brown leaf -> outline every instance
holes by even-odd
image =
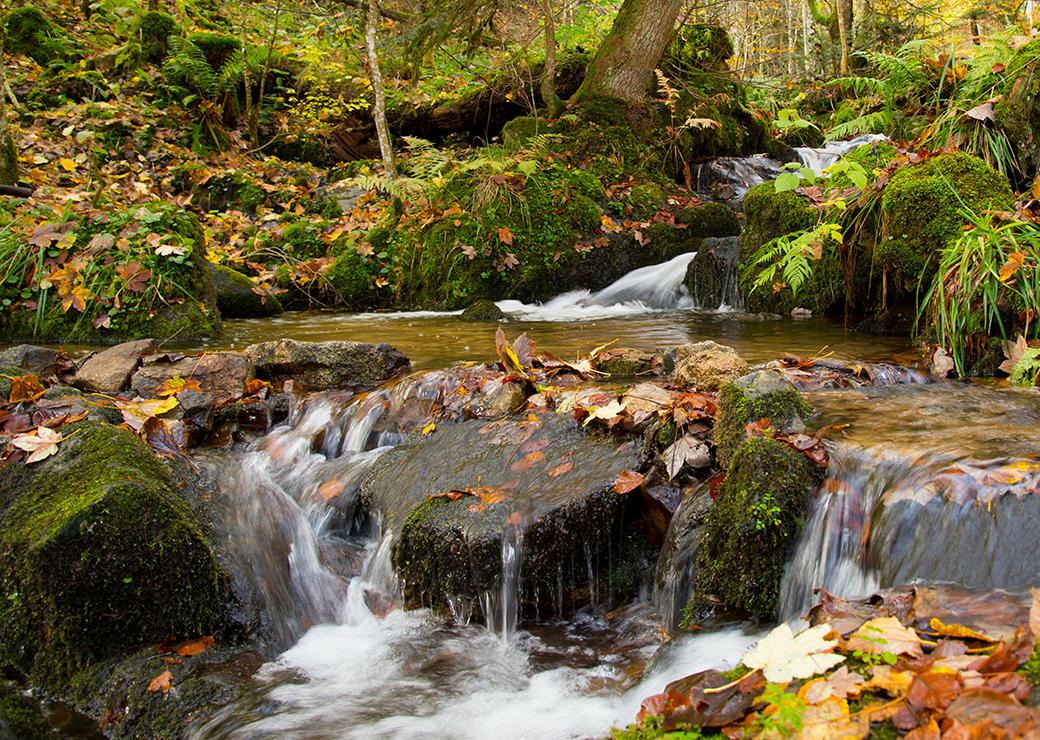
[[[8,402],[14,404],[29,401],[35,401],[45,393],[45,389],[37,376],[33,374],[28,374],[23,376],[15,376],[11,378],[11,387],[9,395]]]
[[[898,656],[905,655],[920,657],[923,653],[920,639],[913,630],[905,627],[895,617],[883,617],[870,620],[861,626],[847,642],[847,649],[877,655],[888,653]]]
[[[613,484],[613,490],[619,494],[626,494],[639,487],[643,484],[645,476],[635,471],[629,470],[625,470],[618,475]]]
[[[205,636],[198,639],[181,643],[175,650],[176,654],[183,657],[189,657],[198,655],[216,644],[213,636]]]
[[[156,692],[161,690],[163,694],[168,693],[171,687],[173,675],[168,669],[155,677],[149,684],[147,690],[150,692]]]
[[[565,462],[551,469],[548,474],[550,478],[555,478],[564,475],[569,472],[570,472],[573,467],[573,462]]]
[[[1040,639],[1040,589],[1032,588],[1030,590],[1032,596],[1029,614],[1029,629],[1035,639]]]
[[[338,480],[334,479],[324,483],[318,488],[318,492],[325,501],[329,501],[339,496],[345,489],[345,485]]]
[[[1008,282],[1024,264],[1025,260],[1025,254],[1021,252],[1013,252],[1008,258],[1008,260],[1001,268],[997,276],[1001,282]]]
[[[951,704],[959,695],[963,689],[963,685],[958,675],[948,671],[929,671],[916,676],[910,686],[907,696],[907,702],[912,706],[935,710],[943,710]]]

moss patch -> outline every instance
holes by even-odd
[[[799,429],[804,419],[812,413],[812,409],[794,386],[777,373],[768,371],[759,371],[722,386],[720,393],[719,411],[714,434],[719,462],[724,468],[746,439],[745,425],[766,418],[770,419],[773,428],[783,431]]]
[[[68,436],[57,455],[37,465],[8,464],[0,477],[0,646],[0,660],[48,689],[63,690],[72,674],[139,644],[217,632],[226,624],[225,610],[230,597],[227,582],[188,506],[173,494],[174,486],[168,472],[143,443],[130,433],[102,423],[84,423],[62,430]]]

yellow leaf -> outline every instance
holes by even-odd
[[[59,163],[62,168],[68,172],[72,172],[76,170],[79,165],[73,159],[65,158],[60,158]]]
[[[427,436],[436,430],[436,424],[432,422],[426,426],[422,429],[421,433],[423,436]]]
[[[993,638],[965,626],[953,624],[944,624],[938,617],[933,617],[930,621],[929,626],[940,636],[964,639],[964,638],[980,640],[986,642],[996,642]]]

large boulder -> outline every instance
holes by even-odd
[[[102,423],[85,422],[62,430],[64,438],[54,456],[30,466],[16,460],[6,463],[0,477],[0,590],[5,596],[0,607],[0,663],[29,677],[37,685],[56,691],[75,691],[73,680],[81,670],[124,653],[132,645],[216,633],[228,626],[229,584],[189,506],[177,496],[169,471],[136,436],[117,427]]]
[[[217,406],[225,405],[244,396],[247,384],[255,377],[253,365],[249,358],[237,352],[215,352],[196,356],[156,355],[148,357],[131,378],[131,388],[139,395],[144,397],[155,396],[159,388],[167,381],[174,378],[197,381],[202,391],[210,395]]]
[[[91,356],[79,367],[73,380],[74,385],[83,390],[107,393],[116,393],[123,390],[128,386],[131,376],[140,365],[142,357],[156,352],[157,345],[154,339],[143,339],[114,346]]]
[[[709,340],[700,342],[684,344],[674,349],[674,379],[677,384],[697,388],[698,390],[711,392],[716,391],[724,384],[735,380],[748,373],[749,365],[733,348]]]
[[[210,269],[213,275],[216,291],[218,307],[222,318],[250,318],[274,316],[282,313],[283,308],[276,296],[257,293],[254,289],[256,285],[248,276],[223,265],[210,264]]]
[[[1007,74],[1015,80],[996,107],[997,119],[1013,147],[1019,165],[1027,180],[1040,169],[1040,138],[1037,134],[1040,129],[1040,70],[1036,60],[1040,43],[1033,41],[1018,50],[1007,67]]]
[[[409,367],[409,360],[399,350],[385,343],[377,345],[351,341],[303,342],[286,338],[248,346],[242,354],[254,364],[257,377],[274,382],[292,379],[301,383],[309,390],[368,387],[376,386],[392,378]]]
[[[725,306],[743,308],[744,300],[740,287],[738,273],[739,265],[740,239],[738,235],[720,238],[705,238],[687,269],[686,277],[684,282],[691,297],[697,307],[714,310]]]
[[[516,587],[522,613],[531,617],[555,615],[593,603],[617,602],[636,593],[645,541],[637,528],[625,527],[625,520],[636,515],[639,495],[621,496],[610,488],[620,472],[638,468],[642,452],[636,443],[619,444],[617,436],[582,429],[567,415],[547,414],[536,424],[520,416],[493,422],[469,421],[437,427],[436,431],[384,454],[362,486],[362,497],[369,509],[381,512],[385,525],[398,532],[392,561],[404,585],[407,603],[446,609],[453,605],[479,610],[479,600],[487,593],[498,595],[511,573],[503,569],[503,551],[515,557],[505,559],[523,575]]]

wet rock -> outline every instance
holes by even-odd
[[[746,361],[732,348],[708,340],[706,341],[681,345],[674,350],[674,378],[676,383],[710,392],[718,390],[722,385],[738,378],[747,373],[749,367]]]
[[[475,302],[465,309],[462,313],[460,319],[467,321],[498,321],[504,319],[507,315],[492,301],[487,299],[483,299]]]
[[[6,597],[0,628],[0,663],[29,677],[34,685],[62,693],[100,662],[123,654],[129,645],[157,643],[173,635],[213,634],[228,626],[227,608],[230,597],[226,578],[189,506],[177,496],[169,471],[135,435],[109,424],[84,422],[62,430],[66,437],[56,455],[31,466],[15,463],[6,465],[0,477],[0,590]]]
[[[723,306],[742,307],[744,302],[739,283],[739,260],[740,242],[739,237],[706,238],[688,267],[685,280],[685,284],[696,306],[714,310]]]
[[[240,398],[245,392],[247,383],[255,377],[252,363],[245,355],[234,352],[215,352],[197,356],[159,355],[147,358],[131,379],[131,388],[139,395],[145,397],[155,396],[158,388],[167,380],[176,377],[197,382],[203,391],[211,395],[215,405],[220,406]]]
[[[801,532],[812,495],[824,478],[825,469],[782,441],[764,437],[751,437],[741,443],[729,461],[724,481],[708,514],[697,555],[698,564],[692,605],[695,611],[713,603],[740,610],[757,618],[772,618],[775,613],[785,566]]]
[[[689,601],[697,568],[697,557],[707,517],[713,503],[708,485],[703,485],[686,494],[671,517],[662,544],[654,576],[654,602],[668,631],[674,631],[681,622],[683,609]]]
[[[516,411],[523,406],[527,398],[527,393],[521,384],[510,382],[504,383],[493,379],[488,384],[474,400],[468,409],[471,414],[479,418],[496,419],[504,417]]]
[[[256,284],[247,276],[228,267],[211,263],[211,268],[217,293],[217,306],[223,318],[249,318],[274,316],[283,312],[282,305],[275,295],[263,296],[254,291]]]
[[[560,614],[591,603],[614,603],[637,590],[647,543],[639,529],[625,526],[638,516],[638,494],[620,496],[610,488],[620,472],[638,468],[641,455],[638,445],[612,435],[580,429],[570,417],[548,414],[538,424],[516,417],[489,423],[474,421],[439,426],[434,433],[385,453],[364,482],[361,494],[369,509],[380,511],[384,522],[401,532],[392,558],[409,604],[448,608],[449,600],[469,605],[480,615],[479,601],[487,593],[500,594],[503,575],[503,536],[519,540],[514,561],[524,577],[516,587],[522,613],[530,617]],[[430,495],[468,489],[451,497]]]
[[[719,412],[715,428],[716,453],[721,465],[725,466],[746,438],[746,424],[765,418],[770,419],[772,428],[784,432],[801,432],[805,429],[804,420],[811,414],[812,409],[788,379],[774,371],[758,371],[721,386]]]
[[[634,349],[621,348],[616,350],[609,350],[601,354],[597,359],[596,364],[597,370],[613,375],[631,376],[649,373],[659,367],[661,360],[660,356]]]
[[[698,206],[688,207],[681,210],[676,214],[676,222],[685,225],[692,235],[704,238],[721,238],[739,236],[741,228],[738,218],[733,209],[723,203],[709,202]]]
[[[0,352],[0,366],[20,368],[26,372],[34,374],[42,378],[55,376],[59,374],[59,365],[63,358],[62,353],[52,348],[23,344],[8,349]]]
[[[212,430],[214,419],[214,399],[213,395],[204,391],[199,391],[191,389],[186,389],[177,394],[180,410],[182,414],[182,419],[193,431],[206,432]]]
[[[254,363],[257,376],[274,383],[290,379],[298,381],[311,391],[349,387],[371,387],[386,381],[409,367],[409,360],[399,350],[385,343],[377,345],[359,342],[333,341],[317,343],[283,339],[248,346],[242,354]]]
[[[157,345],[154,339],[143,339],[117,345],[93,355],[84,362],[77,371],[73,381],[74,385],[80,389],[105,393],[117,393],[127,388],[133,373],[140,365],[143,356],[156,353]]]

